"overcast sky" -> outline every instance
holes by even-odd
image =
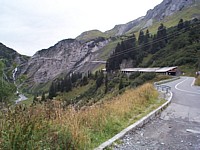
[[[133,20],[146,14],[147,10],[154,8],[158,4],[162,2],[162,0],[102,0],[98,1],[90,0],[0,0],[0,42],[22,54],[31,56],[37,51],[52,46],[62,39],[74,38],[81,34],[82,32],[94,29],[97,29],[104,32],[105,31],[113,28],[117,24],[123,24]]]

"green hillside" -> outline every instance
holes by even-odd
[[[4,63],[3,64],[3,60],[0,60],[0,80],[1,78],[0,83],[0,110],[3,103],[2,102],[6,103],[10,101],[10,100],[14,98],[14,93],[16,92],[16,88],[14,84],[12,84],[14,83],[9,81],[9,77],[5,70],[6,67]]]
[[[18,73],[19,73],[21,65],[25,64],[28,61],[29,57],[24,55],[21,55],[14,50],[8,47],[7,47],[1,43],[0,44],[0,76],[1,80],[0,89],[0,102],[5,102],[12,101],[16,98],[15,91],[16,93],[16,86],[14,85],[13,76],[13,71],[17,66],[18,68]],[[24,77],[23,75],[19,77],[18,78],[17,83],[21,83]],[[3,103],[0,103],[1,104]]]
[[[77,39],[77,40],[86,42],[91,40],[94,39],[98,38],[99,37],[104,37],[104,38],[108,36],[102,32],[98,30],[91,30],[89,31],[83,32],[82,34],[75,38]]]
[[[194,18],[199,18],[200,16],[200,4],[198,3],[192,7],[186,8],[176,13],[171,16],[165,18],[160,22],[154,21],[153,25],[149,27],[149,29],[151,32],[151,33],[155,34],[157,30],[158,26],[159,28],[160,23],[164,23],[167,28],[169,28],[177,25],[177,22],[181,19],[186,20],[190,20]]]
[[[14,50],[8,47],[7,47],[1,43],[0,44],[0,59],[4,59],[4,61],[7,67],[8,66],[12,66],[14,62],[15,63],[18,64],[18,65],[24,63],[28,61],[29,57],[24,55],[21,55]]]
[[[149,36],[150,30],[147,34],[147,31],[140,33],[137,39],[134,35],[128,38],[117,45],[114,52],[110,57],[107,62],[107,70],[116,70],[120,68],[120,65],[124,59],[133,59],[133,67],[150,67],[177,66],[181,66],[184,72],[189,73],[193,73],[194,75],[195,70],[200,70],[200,42],[199,44],[200,38],[200,22],[197,18],[190,21],[186,21],[180,20],[180,22],[177,22],[176,26],[166,29],[165,24],[160,25],[157,30],[157,34]]]
[[[183,72],[185,72],[189,74],[190,75],[194,75],[197,70],[200,70],[200,21],[197,22],[188,27],[186,27],[179,31],[177,31],[176,27],[172,28],[168,30],[168,34],[170,37],[166,46],[166,47],[160,50],[153,55],[152,59],[155,62],[150,65],[155,66],[166,66],[180,66]]]

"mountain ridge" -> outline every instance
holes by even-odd
[[[104,33],[104,36],[110,37],[111,36],[120,36],[129,32],[129,31],[133,32],[137,32],[141,29],[144,29],[153,25],[154,22],[159,22],[163,20],[167,17],[172,16],[173,14],[186,8],[196,6],[194,5],[200,2],[199,0],[189,0],[191,1],[185,0],[163,0],[163,1],[152,9],[148,10],[145,16],[138,17],[137,19],[130,21],[124,24],[120,24],[113,26],[115,27],[111,29],[104,32],[99,31],[102,33]],[[197,14],[193,17],[199,18],[200,15],[198,14]],[[88,33],[91,31],[91,32],[95,30],[91,30],[89,31],[86,32]],[[78,35],[79,39],[82,39],[79,37]],[[82,35],[84,33],[83,31]]]
[[[128,34],[137,32],[148,27],[150,27],[154,24],[168,17],[172,16],[178,12],[184,11],[190,7],[194,7],[195,5],[199,5],[199,0],[193,0],[189,1],[183,0],[164,0],[163,2],[156,6],[151,10],[147,11],[146,15],[138,18],[125,24],[116,25],[113,29],[103,32],[98,30],[94,30],[86,31],[82,33],[74,39],[68,39],[62,40],[47,49],[43,49],[35,53],[29,60],[26,66],[22,69],[22,73],[27,74],[28,78],[28,82],[30,85],[37,84],[42,84],[51,81],[61,74],[66,74],[74,71],[81,72],[86,72],[92,69],[97,68],[100,64],[92,65],[88,63],[95,61],[101,61],[100,56],[106,51],[107,58],[111,54],[117,44],[117,42],[121,40],[120,36]],[[194,13],[187,18],[195,17],[199,18],[199,13]],[[180,18],[177,18],[177,23]]]

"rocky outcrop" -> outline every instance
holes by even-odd
[[[165,17],[170,16],[177,12],[182,10],[184,8],[191,6],[195,3],[195,0],[164,0],[161,4],[157,5],[153,10],[149,10],[144,18],[148,20],[153,19],[159,21],[164,19]]]
[[[127,32],[129,31],[134,27],[138,26],[140,24],[144,17],[141,17],[137,19],[132,21],[125,24],[117,25],[112,29],[105,32],[107,35],[112,36],[118,36],[122,35]]]
[[[22,73],[25,73],[33,83],[45,83],[55,78],[61,74],[67,74],[74,71],[81,72],[86,72],[93,69],[98,63],[98,59],[101,53],[103,53],[102,48],[106,46],[111,40],[105,38],[119,36],[124,34],[141,30],[150,26],[156,21],[160,21],[166,17],[172,15],[177,12],[183,10],[184,8],[191,7],[195,4],[200,1],[200,0],[163,0],[163,2],[155,7],[155,8],[147,12],[146,16],[137,19],[132,21],[125,24],[117,25],[112,29],[105,32],[104,33],[98,30],[93,30],[84,32],[75,39],[69,39],[58,42],[57,44],[47,49],[42,49],[44,50],[39,51],[30,59],[25,67],[22,67]],[[124,62],[124,66],[130,66],[133,62]],[[89,63],[94,61],[96,63]]]
[[[58,42],[57,44],[47,49],[42,49],[44,50],[39,51],[34,55],[32,57],[29,61],[26,67],[24,68],[23,73],[27,74],[28,78],[29,76],[29,81],[32,81],[37,84],[40,83],[45,83],[53,79],[61,74],[66,74],[75,70],[80,71],[76,69],[79,67],[77,66],[82,66],[89,61],[90,61],[96,57],[92,55],[95,53],[106,45],[107,45],[109,41],[103,38],[98,38],[85,43],[81,43],[80,41],[73,39],[69,39]]]
[[[104,32],[112,36],[119,36],[131,31],[137,31],[148,27],[152,25],[154,21],[160,21],[164,19],[166,17],[170,16],[179,11],[183,10],[184,8],[191,7],[195,4],[199,2],[200,0],[163,0],[163,2],[155,7],[154,8],[154,9],[149,10],[145,16],[132,21],[125,24],[119,25],[117,25],[112,29],[111,30]]]

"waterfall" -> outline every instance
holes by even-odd
[[[18,95],[19,91],[18,93],[18,88],[16,84],[16,74],[18,70],[17,66],[12,72],[14,84],[17,88],[16,94],[17,93]]]
[[[18,91],[18,87],[16,83],[16,74],[18,70],[17,66],[12,72],[13,78],[14,83],[17,88],[17,91],[16,92],[18,96],[18,93],[19,95],[19,98],[14,102],[17,104],[19,102],[27,99],[27,97],[22,94],[20,94],[19,93]]]
[[[13,74],[13,80],[15,85],[16,85],[16,81],[15,83],[16,79],[16,74],[18,70],[17,66],[13,71],[12,74],[13,72],[12,76]]]

